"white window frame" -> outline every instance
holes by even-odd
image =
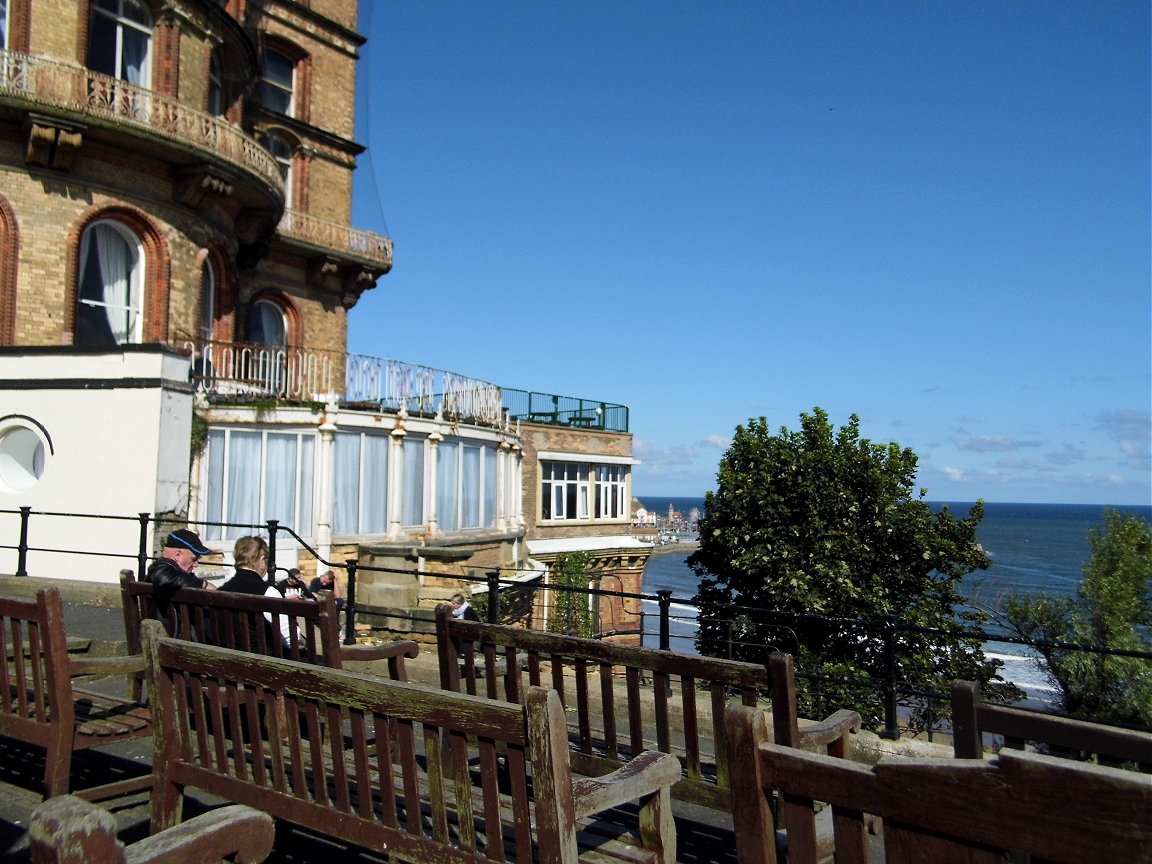
[[[539,469],[539,515],[542,522],[568,522],[575,521],[625,523],[629,522],[631,466],[637,463],[629,457],[541,451],[537,454]],[[619,515],[609,515],[614,503]]]
[[[441,461],[438,471],[438,501],[442,500],[444,495],[450,495],[454,504],[452,518],[440,509],[437,513],[437,519],[440,530],[446,533],[482,531],[494,528],[497,520],[497,487],[498,457],[494,444],[460,439],[452,439],[438,445],[438,457]],[[466,477],[469,467],[475,465],[475,491],[466,495]],[[453,468],[451,472],[444,471],[445,454],[452,451]],[[446,488],[448,480],[451,476],[451,489]]]

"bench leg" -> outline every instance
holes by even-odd
[[[656,852],[657,860],[665,864],[675,864],[677,835],[672,813],[670,786],[666,786],[653,793],[640,799],[640,830],[644,848]]]
[[[56,730],[46,746],[44,790],[44,795],[46,799],[66,794],[69,787],[72,756],[71,728],[65,734],[61,734]],[[61,729],[64,724],[57,724]]]

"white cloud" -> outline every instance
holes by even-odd
[[[1123,466],[1146,472],[1152,469],[1152,415],[1134,410],[1121,410],[1099,414],[1097,418],[1097,428],[1103,429],[1109,436],[1117,440],[1124,458]]]
[[[959,450],[990,453],[997,452],[1010,452],[1020,449],[1040,446],[1040,442],[1032,441],[1019,441],[1008,436],[998,435],[986,435],[982,436],[971,436],[960,439],[955,443]]]
[[[699,442],[701,447],[705,447],[722,450],[728,450],[732,443],[732,437],[712,434],[707,436]]]

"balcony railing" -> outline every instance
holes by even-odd
[[[626,406],[600,401],[504,388],[504,404],[511,420],[519,420],[523,422],[620,432],[627,432],[629,428],[629,410]]]
[[[282,191],[283,183],[278,166],[269,153],[239,127],[226,120],[119,79],[103,75],[83,67],[13,51],[0,51],[0,99],[17,100],[42,109],[49,109],[75,119],[111,121],[177,143],[204,151],[205,158],[225,161],[258,176],[273,189]]]
[[[503,421],[501,387],[454,373],[382,358],[313,349],[283,348],[265,345],[188,340],[182,347],[193,356],[193,377],[198,389],[219,399],[254,400],[284,400],[292,402],[327,401],[330,397],[347,406],[428,414],[441,413],[445,418],[496,426]]]
[[[393,260],[393,245],[390,239],[372,232],[355,229],[347,225],[322,219],[295,210],[286,210],[277,229],[287,237],[316,246],[343,252],[378,264],[386,270],[391,268]]]
[[[629,408],[619,404],[503,388],[485,381],[447,371],[376,357],[316,349],[280,348],[269,345],[188,340],[181,347],[193,357],[192,375],[198,390],[218,399],[244,401],[284,400],[290,402],[318,402],[334,398],[343,405],[430,415],[440,414],[449,419],[495,426],[514,421],[619,432],[628,432]]]

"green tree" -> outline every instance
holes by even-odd
[[[1113,656],[1061,648],[1060,644],[1093,646],[1132,651],[1152,652],[1152,526],[1144,519],[1107,510],[1104,529],[1093,528],[1089,536],[1092,552],[1076,597],[1052,597],[1048,595],[1010,595],[1003,604],[1003,618],[1010,628],[1039,652],[1048,675],[1059,690],[1063,709],[1068,713],[1101,720],[1152,725],[1152,660],[1134,657]]]
[[[859,419],[855,415],[837,432],[822,409],[801,415],[801,429],[772,434],[764,417],[737,428],[732,445],[720,462],[716,492],[707,494],[704,515],[699,525],[700,547],[687,561],[700,580],[696,600],[701,609],[697,648],[704,654],[761,662],[773,648],[794,653],[799,670],[828,678],[851,679],[857,684],[823,683],[824,706],[815,704],[813,686],[803,679],[798,682],[803,711],[853,707],[870,727],[881,725],[883,714],[881,690],[885,667],[882,637],[875,623],[890,615],[901,624],[950,629],[987,620],[982,613],[964,608],[957,584],[968,573],[990,565],[975,536],[984,508],[979,502],[965,519],[957,519],[945,508],[937,513],[913,491],[918,461],[913,451],[893,443],[881,445],[859,438]],[[979,639],[942,633],[902,631],[898,637],[898,676],[908,688],[946,693],[953,677],[980,681],[992,698],[1013,698],[1020,693],[995,677],[999,662],[986,660]],[[898,703],[913,706],[909,725],[924,726],[925,717],[916,698],[903,693]]]

